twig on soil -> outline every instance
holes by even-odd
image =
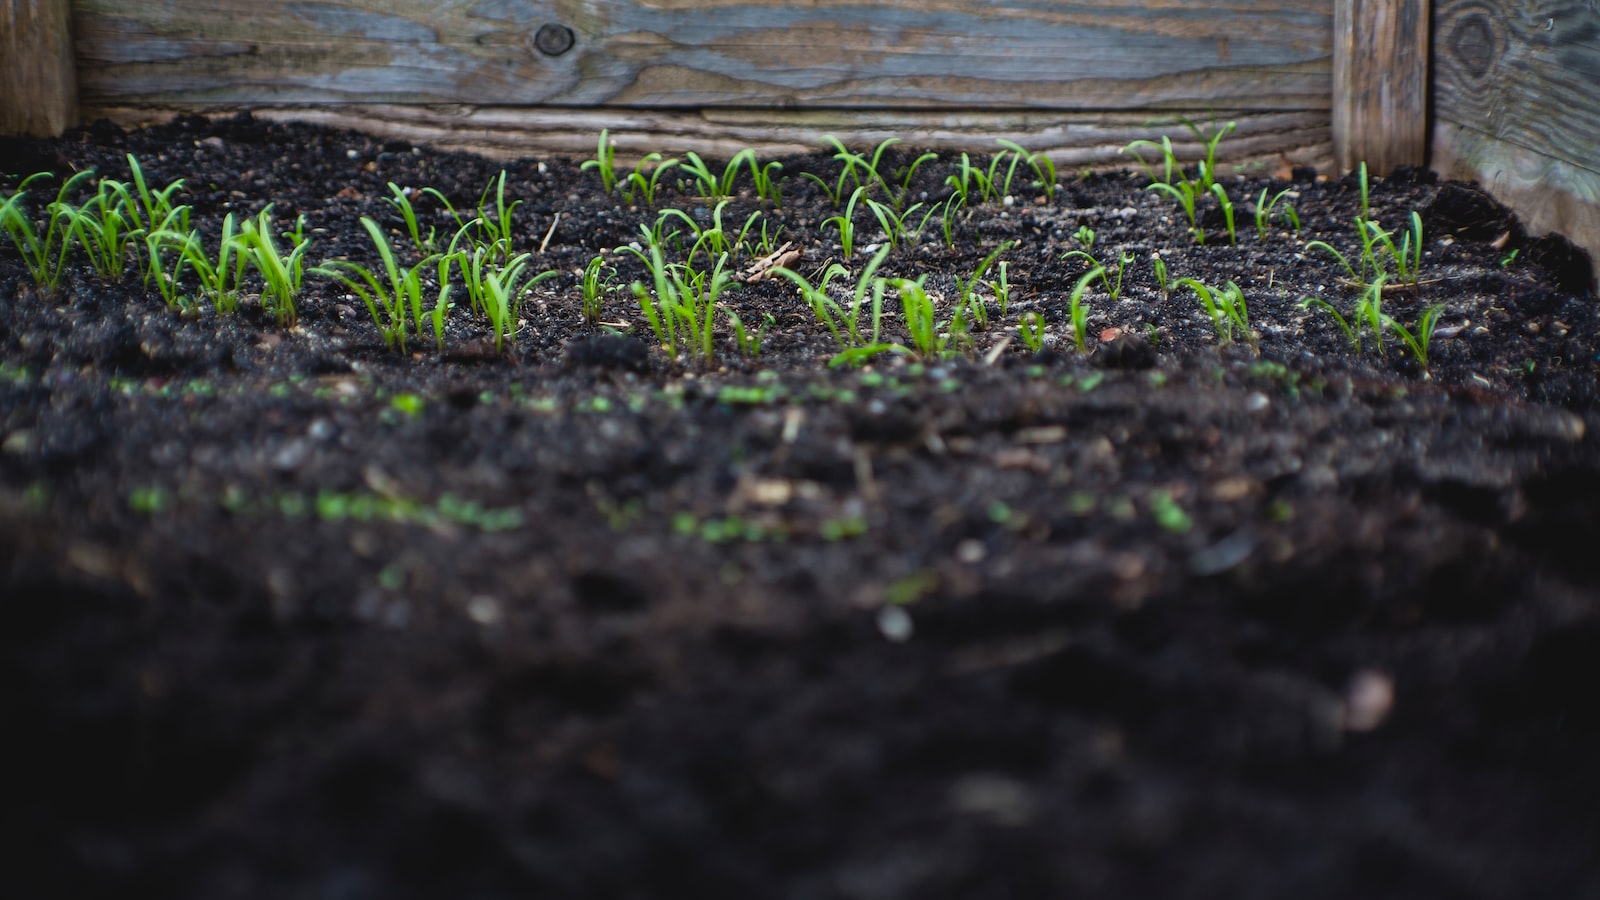
[[[544,254],[560,222],[561,214],[558,210],[555,214],[553,222],[544,237],[539,247],[539,254]]]

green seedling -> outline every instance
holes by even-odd
[[[1169,491],[1157,489],[1151,492],[1149,499],[1149,509],[1153,519],[1162,529],[1179,534],[1186,533],[1192,530],[1194,524],[1191,516],[1178,504]]]
[[[760,357],[764,339],[768,331],[777,321],[771,313],[764,314],[762,325],[753,332],[749,332],[740,317],[730,309],[726,314],[730,325],[734,331],[735,341],[740,353],[748,358],[754,359]]]
[[[581,282],[582,313],[586,322],[592,326],[598,324],[602,311],[603,294],[610,287],[610,277],[615,274],[615,269],[610,270],[610,275],[606,275],[605,256],[597,255],[586,265]]]
[[[761,222],[761,235],[759,243],[752,239],[741,248],[747,257],[757,258],[769,256],[776,252],[779,245],[779,239],[785,229],[784,225],[779,225],[769,233],[769,222],[764,217]]]
[[[422,332],[423,317],[422,296],[422,269],[436,260],[431,257],[410,268],[400,266],[388,239],[377,222],[367,216],[359,219],[383,261],[383,278],[361,264],[345,260],[331,260],[311,270],[312,274],[337,280],[362,299],[385,344],[389,349],[405,353],[409,321],[420,340]],[[440,327],[436,326],[436,338],[440,338]],[[449,291],[447,283],[441,295]]]
[[[1358,165],[1358,178],[1360,205],[1359,219],[1364,222],[1370,220],[1369,185],[1368,166],[1363,160]]]
[[[1064,261],[1070,259],[1082,259],[1097,272],[1110,299],[1116,302],[1120,297],[1120,292],[1126,267],[1136,259],[1134,254],[1126,252],[1120,254],[1113,263],[1102,263],[1089,253],[1081,250],[1073,250],[1066,253],[1060,258]]]
[[[186,233],[189,229],[188,207],[175,205],[172,198],[184,185],[183,179],[178,179],[159,191],[150,189],[135,155],[129,154],[125,157],[129,164],[135,189],[134,202],[129,207],[129,214],[134,218],[136,228],[147,233],[166,224]]]
[[[202,294],[209,299],[219,314],[232,314],[237,311],[239,290],[249,261],[247,252],[240,246],[234,214],[230,212],[224,218],[215,256],[208,255],[198,230],[192,230],[185,235],[172,235],[175,243],[181,245],[181,252],[185,263],[195,276]]]
[[[1299,217],[1294,207],[1286,198],[1296,198],[1299,194],[1292,188],[1286,188],[1269,197],[1269,188],[1263,188],[1257,200],[1255,211],[1255,222],[1258,236],[1264,240],[1273,217],[1277,215],[1281,221],[1289,225],[1294,234],[1298,235],[1301,228]]]
[[[1085,250],[1092,251],[1095,242],[1097,238],[1096,230],[1087,225],[1082,225],[1073,233],[1073,238],[1083,244]]]
[[[1197,165],[1202,193],[1209,192],[1215,181],[1217,152],[1221,141],[1238,127],[1236,122],[1228,122],[1221,128],[1208,133],[1190,120],[1180,116],[1178,120],[1206,147],[1205,159]]]
[[[1179,203],[1187,218],[1191,233],[1197,243],[1203,244],[1205,236],[1197,221],[1196,205],[1200,198],[1214,193],[1217,149],[1222,139],[1236,128],[1236,123],[1230,122],[1210,134],[1185,117],[1178,120],[1189,129],[1205,148],[1205,157],[1196,166],[1196,177],[1190,178],[1177,159],[1169,137],[1163,135],[1159,144],[1148,140],[1139,140],[1130,143],[1122,150],[1135,156],[1152,181],[1146,188],[1167,194]],[[1163,165],[1162,175],[1158,176],[1151,164],[1141,152],[1147,149],[1159,151]]]
[[[982,169],[973,165],[968,154],[963,153],[956,173],[948,176],[945,183],[952,188],[953,196],[959,198],[961,207],[971,203],[971,190],[976,186],[979,203],[998,198],[992,181]]]
[[[27,189],[33,182],[52,177],[47,173],[38,173],[23,180],[15,193],[0,205],[0,228],[6,232],[22,257],[29,274],[37,284],[51,294],[57,289],[72,247],[73,216],[74,208],[67,199],[79,186],[94,175],[92,171],[84,171],[68,179],[57,192],[56,200],[46,207],[46,222],[42,233],[36,229],[24,206]]]
[[[980,330],[986,329],[988,325],[988,310],[977,290],[978,286],[985,283],[983,277],[1000,256],[1016,245],[1015,240],[1003,243],[985,257],[969,278],[963,279],[957,276],[958,298],[958,308],[966,310],[974,326]]]
[[[722,291],[733,284],[733,278],[724,270],[728,257],[724,254],[718,257],[711,271],[696,270],[687,265],[668,265],[659,246],[651,243],[648,255],[632,248],[626,248],[644,262],[652,277],[654,294],[641,282],[634,282],[631,288],[647,321],[664,351],[675,359],[681,347],[709,362],[713,357],[714,316],[716,301]]]
[[[1008,261],[1000,261],[997,270],[998,275],[995,281],[985,281],[984,283],[993,295],[998,306],[1002,317],[1008,314],[1011,290],[1008,274]]]
[[[508,252],[499,241],[492,245],[456,252],[440,263],[440,285],[449,284],[448,267],[452,263],[461,274],[473,312],[484,316],[495,336],[496,352],[503,352],[505,341],[514,336],[519,321],[522,301],[539,284],[557,275],[550,270],[532,274],[532,254],[523,252],[503,262]]]
[[[901,208],[905,200],[911,194],[911,183],[918,169],[926,163],[938,160],[938,155],[929,151],[920,155],[901,171],[897,173],[898,191],[893,193],[891,197],[897,210]]]
[[[1346,255],[1326,242],[1319,240],[1307,242],[1306,250],[1320,250],[1333,256],[1345,270],[1350,284],[1364,289],[1379,278],[1389,279],[1391,271],[1399,284],[1406,285],[1414,294],[1420,287],[1420,271],[1423,243],[1422,221],[1419,214],[1413,210],[1410,216],[1410,227],[1402,234],[1399,244],[1394,241],[1395,234],[1384,229],[1375,221],[1362,217],[1356,219],[1357,232],[1361,242],[1360,267],[1359,271]]]
[[[622,196],[625,202],[631,205],[638,201],[642,201],[644,205],[653,207],[662,175],[679,165],[679,161],[675,158],[664,159],[660,153],[653,152],[642,159],[637,167],[628,174]],[[650,174],[645,174],[647,166]]]
[[[248,218],[243,221],[239,238],[241,246],[263,283],[262,304],[271,310],[277,323],[282,327],[292,326],[297,319],[296,302],[302,287],[304,257],[311,243],[304,235],[304,216],[298,216],[292,230],[279,235],[289,242],[290,250],[287,256],[282,254],[273,235],[272,208],[270,204],[253,219]]]
[[[1022,156],[1003,150],[992,157],[984,179],[979,182],[980,187],[987,185],[988,190],[985,194],[985,200],[1001,200],[1011,195],[1011,185],[1018,167],[1022,162]],[[1009,158],[1010,164],[1003,177],[999,174],[1000,168]]]
[[[186,256],[187,238],[178,229],[178,224],[184,217],[181,211],[173,210],[161,225],[145,233],[145,283],[147,287],[153,283],[169,310],[183,312],[191,311],[193,305],[183,293],[180,284],[183,271],[187,264]],[[265,291],[262,302],[268,302]]]
[[[1021,316],[1018,328],[1019,337],[1030,352],[1037,353],[1042,350],[1045,336],[1045,325],[1043,317],[1035,311],[1028,311]]]
[[[1033,171],[1036,179],[1033,186],[1043,191],[1047,200],[1053,202],[1057,176],[1056,169],[1052,160],[1046,154],[1030,152],[1018,143],[1001,138],[997,142],[1011,151],[1014,157],[1013,170],[1017,161],[1024,163]],[[1006,186],[1009,193],[1009,177]]]
[[[1210,187],[1210,191],[1217,201],[1224,215],[1226,228],[1230,239],[1230,244],[1237,245],[1237,235],[1235,221],[1235,212],[1234,205],[1222,184],[1214,182]]]
[[[833,158],[843,164],[837,182],[831,185],[820,177],[809,173],[801,173],[804,177],[819,185],[835,207],[841,206],[846,200],[845,187],[847,179],[857,188],[869,189],[875,184],[881,185],[886,195],[893,201],[894,197],[888,182],[878,169],[882,156],[888,147],[900,142],[898,138],[889,138],[878,145],[870,161],[863,156],[851,151],[836,137],[828,135],[823,138],[835,150]]]
[[[955,246],[955,219],[965,204],[965,198],[953,195],[944,201],[941,217],[942,222],[941,229],[946,246],[952,250]]]
[[[752,150],[748,158],[748,165],[754,190],[759,199],[771,203],[774,209],[780,208],[782,203],[782,185],[776,174],[782,171],[783,165],[776,161],[771,161],[761,166]]]
[[[815,285],[798,273],[780,266],[772,271],[794,283],[819,320],[844,351],[878,344],[886,280],[876,277],[877,270],[888,256],[890,248],[886,246],[881,248],[863,268],[847,306],[842,306],[828,294],[828,286],[835,277],[848,277],[848,270],[839,264],[829,265]],[[861,328],[861,311],[870,298],[869,312],[870,333],[864,335]]]
[[[69,231],[82,249],[97,274],[106,279],[120,279],[126,270],[130,251],[136,256],[141,233],[129,208],[133,203],[126,184],[110,179],[103,179],[98,183],[96,193],[78,209],[67,208],[63,211],[70,221]]]
[[[1410,227],[1402,236],[1401,243],[1397,246],[1394,241],[1394,234],[1381,228],[1376,222],[1368,221],[1366,227],[1372,238],[1372,242],[1380,246],[1388,265],[1392,265],[1400,282],[1408,284],[1414,293],[1419,287],[1421,259],[1423,248],[1423,228],[1420,214],[1413,210],[1409,217]],[[1381,272],[1386,270],[1386,265],[1378,261],[1374,253],[1373,267]]]
[[[925,213],[917,226],[908,229],[906,224],[923,204],[919,202],[903,212],[898,212],[888,204],[881,203],[866,197],[865,202],[878,221],[890,246],[898,250],[903,239],[913,247],[920,237],[921,231],[932,214],[932,209]]]
[[[1362,292],[1350,317],[1345,316],[1328,302],[1316,297],[1302,297],[1301,304],[1302,308],[1319,310],[1330,316],[1358,354],[1362,348],[1361,328],[1364,324],[1372,333],[1380,356],[1384,356],[1383,334],[1385,321],[1389,318],[1382,313],[1382,298],[1386,275],[1379,274]],[[1430,340],[1432,323],[1429,323],[1429,336]]]
[[[1345,316],[1336,308],[1326,301],[1316,297],[1306,296],[1301,298],[1300,304],[1303,309],[1317,309],[1330,316],[1351,345],[1353,350],[1359,354],[1361,347],[1361,337],[1357,328],[1353,328]]]
[[[760,211],[751,212],[736,237],[729,237],[722,220],[723,212],[731,201],[724,199],[716,204],[712,213],[712,225],[708,228],[703,228],[688,214],[676,208],[664,210],[658,215],[657,227],[650,231],[652,242],[665,244],[659,239],[665,220],[676,219],[686,224],[689,230],[695,237],[695,242],[688,251],[686,262],[692,265],[696,255],[702,251],[706,251],[708,262],[723,254],[729,254],[745,243],[756,222],[763,217]]]
[[[681,171],[686,172],[694,179],[695,189],[700,196],[712,201],[723,200],[732,197],[734,184],[741,168],[748,164],[754,168],[756,161],[754,151],[746,147],[733,157],[726,165],[721,175],[717,176],[696,153],[691,151],[686,154],[688,161],[680,165]]]
[[[388,187],[392,196],[384,199],[398,210],[408,233],[419,255],[423,257],[432,256],[436,251],[436,230],[430,226],[427,236],[423,237],[418,216],[410,198],[412,193],[411,189],[401,187],[390,181]]]
[[[595,170],[600,177],[605,194],[613,193],[618,183],[618,178],[615,167],[615,146],[609,140],[608,130],[603,129],[600,135],[595,157],[582,163],[579,171]]]
[[[1444,311],[1443,305],[1435,304],[1424,311],[1415,326],[1415,330],[1409,330],[1395,319],[1385,316],[1384,320],[1413,356],[1425,373],[1429,367],[1429,349],[1438,318]]]
[[[492,247],[498,248],[503,257],[509,259],[513,245],[513,219],[516,208],[522,204],[520,200],[507,205],[505,195],[507,173],[501,169],[494,190],[495,202],[493,219],[489,216],[486,204],[487,188],[479,203],[476,223],[486,242]]]
[[[856,205],[866,191],[866,187],[857,187],[851,195],[849,201],[842,214],[827,218],[822,223],[823,228],[832,225],[838,230],[841,244],[841,251],[844,259],[849,260],[853,255],[855,232],[853,218]]]
[[[1069,316],[1074,343],[1080,353],[1085,352],[1087,331],[1087,306],[1083,301],[1084,295],[1093,279],[1104,277],[1104,267],[1096,266],[1079,278],[1069,298]]]
[[[1219,341],[1225,344],[1233,342],[1235,327],[1242,332],[1246,341],[1254,345],[1255,338],[1250,328],[1246,301],[1241,289],[1231,280],[1221,289],[1213,289],[1194,278],[1183,278],[1176,283],[1180,287],[1188,287],[1194,291],[1211,319]]]
[[[1202,186],[1205,176],[1203,170],[1200,180],[1190,179],[1177,159],[1169,137],[1163,135],[1159,144],[1146,140],[1137,140],[1124,147],[1122,151],[1134,155],[1151,180],[1146,189],[1166,194],[1178,202],[1188,221],[1191,234],[1199,244],[1204,242],[1203,231],[1198,227],[1196,211],[1197,200],[1209,189]],[[1150,162],[1141,154],[1143,149],[1154,149],[1160,152],[1164,168],[1161,175],[1157,175]]]
[[[951,336],[939,332],[934,303],[919,280],[895,279],[891,283],[901,298],[903,321],[916,356],[924,361],[945,356]],[[953,325],[951,331],[957,331]]]
[[[1159,256],[1153,256],[1151,263],[1153,272],[1164,300],[1168,297],[1170,290],[1168,269],[1163,259]]]

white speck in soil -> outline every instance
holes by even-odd
[[[967,539],[960,542],[956,548],[955,555],[958,561],[967,564],[975,564],[982,561],[987,554],[986,548],[981,541],[974,539]]]
[[[1387,718],[1393,707],[1395,700],[1394,684],[1389,676],[1379,671],[1368,669],[1359,672],[1352,678],[1344,699],[1344,727],[1347,731],[1360,733],[1374,731]]]
[[[912,637],[914,627],[910,614],[900,606],[889,605],[881,607],[877,616],[877,625],[882,635],[892,643],[904,643]]]

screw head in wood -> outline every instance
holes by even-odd
[[[575,36],[572,30],[566,26],[554,23],[546,23],[539,28],[533,37],[533,46],[542,53],[549,56],[559,56],[570,50],[575,45]]]

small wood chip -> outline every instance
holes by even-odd
[[[776,268],[793,268],[803,257],[803,249],[794,247],[792,241],[787,241],[766,257],[754,261],[738,273],[739,280],[747,285],[753,285],[772,277]]]

